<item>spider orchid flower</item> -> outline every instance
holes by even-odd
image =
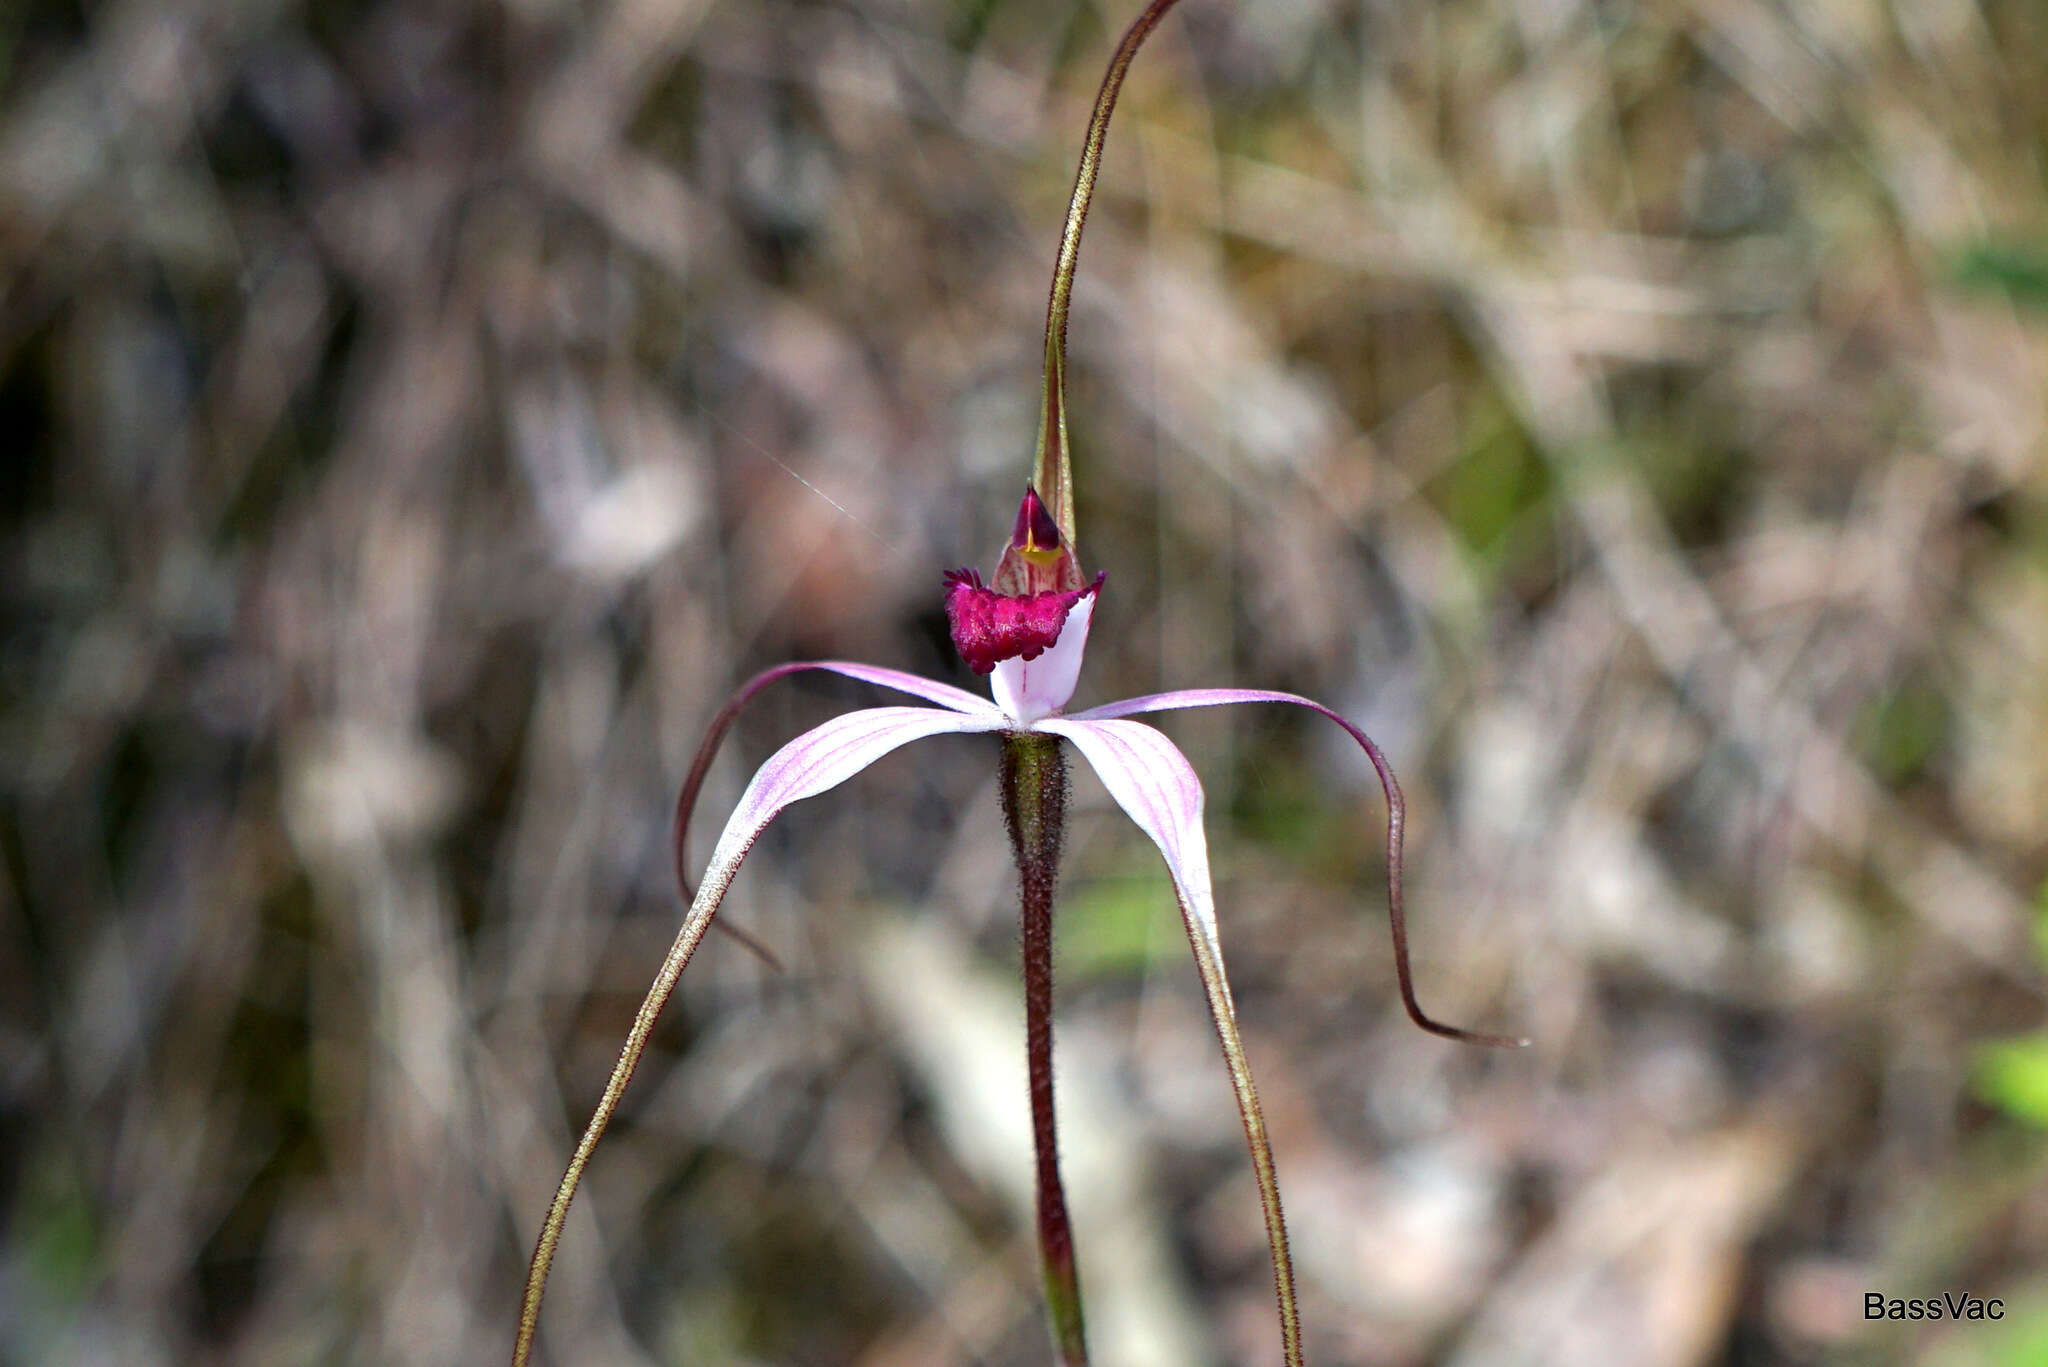
[[[1323,704],[1288,692],[1246,688],[1189,689],[1139,696],[1068,713],[1104,576],[1083,583],[1076,560],[1034,488],[1028,490],[991,585],[966,569],[946,575],[946,604],[955,646],[972,671],[989,676],[991,699],[909,672],[842,660],[792,662],[770,668],[744,683],[714,718],[681,791],[673,827],[677,870],[690,910],[630,1030],[617,1066],[562,1181],[543,1228],[514,1361],[524,1363],[536,1323],[539,1293],[580,1175],[628,1082],[659,1014],[751,848],[774,818],[792,803],[828,792],[910,742],[941,735],[987,733],[1003,738],[1003,802],[1023,885],[1024,957],[1034,1130],[1038,1143],[1040,1235],[1054,1336],[1064,1365],[1086,1362],[1070,1225],[1058,1174],[1050,1068],[1051,906],[1065,808],[1065,772],[1058,742],[1069,742],[1093,768],[1111,797],[1159,848],[1170,877],[1227,1065],[1257,1176],[1271,1253],[1287,1363],[1301,1363],[1300,1333],[1285,1226],[1269,1142],[1226,977],[1203,823],[1204,791],[1188,759],[1163,733],[1131,716],[1242,703],[1281,703],[1309,709],[1338,725],[1359,745],[1380,779],[1387,803],[1388,902],[1400,996],[1410,1018],[1427,1032],[1492,1046],[1523,1043],[1437,1023],[1417,1003],[1407,955],[1401,876],[1404,805],[1396,777],[1379,747],[1359,728]],[[699,884],[688,879],[685,836],[699,790],[728,728],[753,696],[778,680],[804,671],[826,671],[918,698],[926,705],[872,707],[841,714],[786,744],[759,767],[726,821]]]
[[[1002,804],[1020,878],[1027,1059],[1036,1157],[1038,1233],[1052,1339],[1062,1367],[1086,1367],[1087,1352],[1072,1233],[1059,1172],[1053,1100],[1051,915],[1066,809],[1065,741],[1081,754],[1111,796],[1163,854],[1228,1069],[1255,1170],[1271,1254],[1285,1362],[1302,1367],[1301,1332],[1284,1220],[1270,1146],[1226,977],[1203,824],[1204,791],[1188,760],[1157,728],[1129,718],[1157,712],[1245,703],[1277,703],[1306,708],[1332,721],[1360,745],[1385,794],[1388,900],[1399,993],[1409,1017],[1427,1032],[1491,1046],[1525,1042],[1446,1026],[1426,1016],[1416,1000],[1407,954],[1400,871],[1405,807],[1386,757],[1364,732],[1324,705],[1292,693],[1252,688],[1189,689],[1140,696],[1068,713],[1105,576],[1085,577],[1077,556],[1064,397],[1065,335],[1078,249],[1111,111],[1135,51],[1176,0],[1151,0],[1122,36],[1097,97],[1070,205],[1048,306],[1043,387],[1034,475],[990,581],[965,568],[945,575],[945,605],[955,646],[972,671],[989,679],[990,698],[908,672],[841,660],[794,662],[767,669],[742,685],[713,719],[681,790],[673,827],[677,875],[688,909],[547,1211],[531,1263],[511,1362],[524,1367],[532,1353],[542,1295],[569,1206],[588,1161],[630,1081],[655,1023],[749,851],[774,818],[792,803],[828,792],[910,742],[940,735],[982,733],[1000,737]],[[845,712],[789,742],[759,767],[729,815],[700,880],[693,887],[684,843],[698,793],[726,731],[756,693],[804,670],[832,672],[921,700]]]

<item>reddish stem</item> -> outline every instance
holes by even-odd
[[[1086,1367],[1087,1354],[1073,1234],[1059,1169],[1052,1058],[1052,910],[1064,825],[1066,770],[1056,738],[1015,732],[1004,739],[1001,774],[1003,806],[1020,877],[1022,958],[1030,1103],[1036,1162],[1037,1223],[1049,1321],[1063,1367]]]

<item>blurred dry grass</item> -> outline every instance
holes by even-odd
[[[1970,1090],[1973,1050],[2042,1018],[2027,908],[2048,870],[2047,18],[2032,0],[1503,0],[1328,6],[1189,0],[1133,74],[1082,266],[1073,342],[1083,553],[1112,576],[1082,697],[1227,681],[1300,689],[1351,710],[1388,745],[1409,786],[1423,996],[1441,1015],[1537,1037],[1517,1058],[1458,1049],[1410,1031],[1395,1006],[1375,880],[1376,795],[1331,735],[1263,713],[1168,721],[1208,777],[1227,938],[1298,1241],[1316,1363],[2043,1362],[2048,1215],[2041,1140]],[[0,1363],[494,1362],[508,1347],[516,1280],[543,1204],[674,922],[663,824],[695,733],[735,678],[787,656],[844,655],[957,677],[938,614],[940,570],[989,560],[1026,467],[1044,284],[1080,127],[1121,6],[387,0],[30,0],[0,9],[0,374],[6,620],[0,640]],[[917,749],[789,817],[751,862],[730,907],[790,960],[778,979],[723,941],[700,955],[573,1218],[542,1340],[556,1362],[1042,1363],[1028,1219],[1009,885],[986,757],[963,741]],[[1271,1361],[1277,1339],[1250,1175],[1156,859],[1084,782],[1062,924],[1065,1129],[1101,1361],[1118,1367]],[[1866,1331],[1862,1293],[2005,1295],[1998,1336]],[[719,793],[784,736],[861,690],[792,683],[745,724]]]

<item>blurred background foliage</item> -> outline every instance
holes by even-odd
[[[1206,777],[1226,936],[1297,1239],[1313,1362],[1370,1364],[2048,1362],[2048,1070],[2037,891],[2048,876],[2047,12],[2033,0],[1188,0],[1139,61],[1113,134],[1075,302],[1072,373],[1083,560],[1111,573],[1081,697],[1230,682],[1318,695],[1372,728],[1407,782],[1420,991],[1440,1016],[1537,1040],[1515,1057],[1455,1048],[1404,1024],[1381,922],[1378,794],[1336,732],[1261,711],[1168,719]],[[0,1209],[0,1362],[13,1363],[491,1363],[508,1351],[516,1284],[544,1203],[675,922],[665,822],[696,733],[737,678],[788,656],[849,656],[968,681],[944,642],[939,572],[992,560],[1028,464],[1045,282],[1088,100],[1129,7],[986,0],[18,0],[0,10]],[[907,751],[771,831],[728,905],[787,960],[778,976],[719,939],[694,964],[572,1218],[541,1343],[559,1363],[1040,1364],[1011,893],[986,744]],[[1156,856],[1082,779],[1061,928],[1064,1135],[1099,1359],[1116,1367],[1271,1362],[1278,1343],[1249,1167]],[[713,781],[715,807],[777,743],[865,690],[798,680],[758,704]],[[1999,1325],[1865,1324],[1863,1295],[2004,1297]]]

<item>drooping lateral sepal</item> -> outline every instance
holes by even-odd
[[[1125,699],[1084,710],[1068,720],[1072,723],[1091,723],[1161,711],[1260,702],[1286,703],[1316,712],[1342,728],[1365,752],[1380,780],[1387,803],[1387,860],[1388,906],[1398,986],[1405,1011],[1417,1026],[1441,1037],[1495,1047],[1526,1048],[1528,1039],[1473,1031],[1441,1023],[1424,1013],[1416,997],[1409,963],[1402,890],[1402,850],[1406,804],[1390,764],[1373,739],[1342,715],[1312,699],[1276,690],[1226,688],[1179,690]]]
[[[636,1069],[655,1022],[718,909],[738,869],[768,824],[790,804],[831,790],[891,752],[915,740],[940,734],[983,733],[1006,729],[1004,716],[960,691],[890,671],[860,671],[880,682],[909,691],[930,693],[955,706],[940,708],[894,706],[860,710],[838,716],[785,744],[758,769],[726,823],[673,944],[639,1010],[599,1102],[578,1143],[546,1215],[530,1263],[512,1356],[513,1367],[527,1367],[536,1337],[541,1302],[569,1208],[584,1171]],[[852,672],[835,661],[814,666]]]
[[[1128,721],[1061,718],[1043,721],[1037,729],[1070,740],[1094,769],[1111,797],[1157,845],[1164,857],[1222,1048],[1243,1124],[1266,1223],[1282,1332],[1283,1359],[1289,1367],[1301,1367],[1303,1356],[1293,1270],[1270,1143],[1225,974],[1203,823],[1204,793],[1191,765],[1167,737],[1152,727]]]

